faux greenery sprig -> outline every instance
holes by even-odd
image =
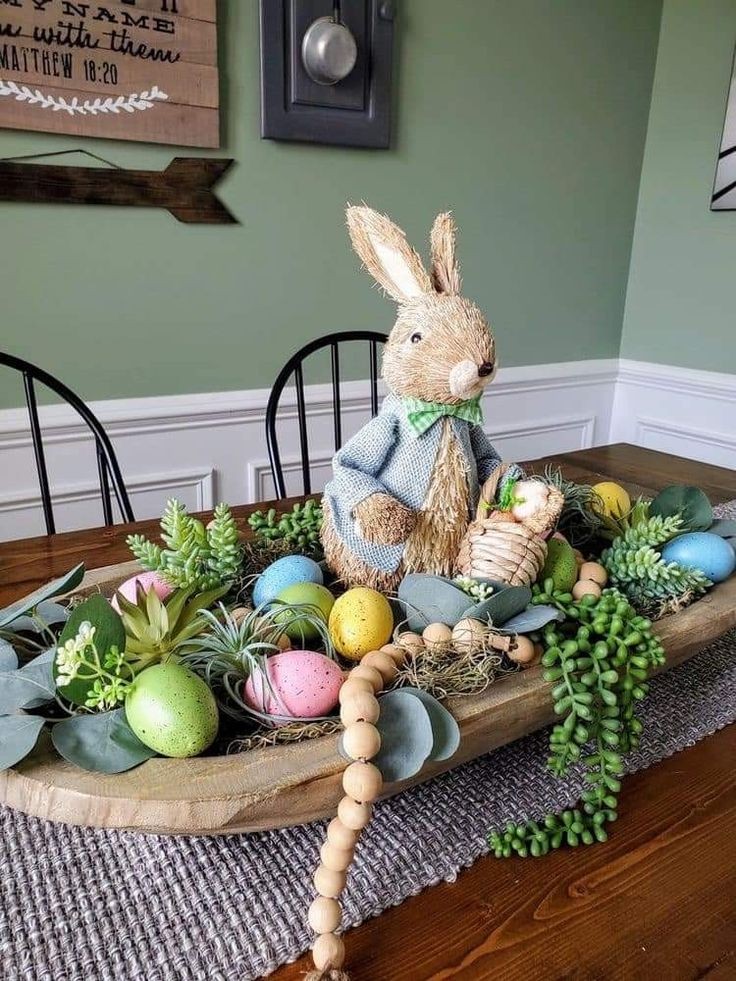
[[[77,679],[89,682],[88,695],[84,703],[86,707],[100,711],[108,711],[123,703],[136,672],[124,653],[114,645],[104,655],[99,652],[95,641],[96,627],[84,620],[80,625],[77,634],[58,647],[55,660],[57,669],[56,686],[63,689]]]
[[[491,596],[494,592],[494,587],[489,583],[480,581],[469,577],[460,576],[453,580],[454,584],[469,596],[478,602],[482,602]]]
[[[236,524],[228,505],[222,502],[216,506],[212,520],[206,528],[202,522],[188,514],[186,507],[174,499],[169,499],[161,520],[161,536],[167,548],[163,548],[140,535],[130,535],[126,540],[134,556],[145,569],[161,573],[168,582],[179,588],[194,587],[200,590],[206,590],[234,582],[240,576],[243,555]]]
[[[496,857],[543,855],[565,843],[571,846],[607,840],[606,825],[617,819],[617,805],[624,754],[638,745],[642,726],[635,714],[635,704],[646,696],[648,673],[665,661],[663,647],[651,629],[651,621],[638,614],[624,596],[615,589],[606,589],[600,598],[587,596],[575,603],[569,594],[553,593],[550,581],[535,589],[533,604],[555,605],[566,613],[566,621],[550,623],[544,630],[544,678],[551,683],[555,714],[562,718],[551,730],[548,768],[560,778],[566,775],[571,764],[582,761],[586,769],[580,806],[545,816],[542,820],[507,824],[505,829],[490,831],[489,844]]]
[[[560,469],[548,465],[545,469],[542,479],[549,485],[562,493],[564,498],[563,508],[557,523],[557,529],[563,534],[573,547],[580,548],[586,545],[601,533],[600,498],[590,485],[576,483],[565,478]]]
[[[704,593],[711,584],[705,575],[697,569],[685,568],[674,562],[665,562],[660,553],[662,546],[684,530],[681,517],[675,514],[670,516],[650,515],[649,503],[640,501],[632,509],[622,534],[613,540],[612,545],[602,553],[601,560],[609,574],[611,584],[622,591],[640,611],[658,616],[669,611],[670,604],[677,608]]]
[[[290,511],[278,514],[273,507],[266,512],[260,510],[252,513],[248,520],[250,526],[261,541],[268,542],[284,541],[295,549],[310,553],[320,549],[320,531],[323,519],[322,508],[317,501],[310,499],[304,504],[296,503]]]

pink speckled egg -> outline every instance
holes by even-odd
[[[174,587],[156,572],[146,571],[133,576],[121,584],[116,592],[120,592],[125,599],[132,603],[136,603],[137,598],[136,591],[138,582],[146,594],[153,588],[162,602],[174,591]],[[114,595],[111,600],[111,606],[119,613],[121,612],[117,601],[118,596]]]
[[[337,663],[323,654],[305,650],[295,650],[273,655],[267,661],[269,681],[276,697],[270,691],[260,670],[256,670],[246,682],[243,699],[253,709],[275,715],[312,718],[327,715],[336,707],[340,688],[344,679],[343,672]]]

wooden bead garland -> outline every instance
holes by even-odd
[[[346,875],[345,871],[337,871],[329,869],[325,865],[320,864],[315,871],[313,879],[314,885],[318,895],[330,898],[337,899],[345,885],[346,879]]]
[[[349,676],[349,680],[356,678],[365,679],[371,682],[373,686],[375,694],[378,694],[384,686],[383,678],[380,672],[375,667],[361,663],[356,668],[352,669]]]
[[[367,803],[355,801],[346,796],[340,802],[338,806],[338,816],[345,826],[357,831],[362,830],[367,826],[370,821],[372,814],[372,805]]]
[[[342,917],[341,909],[337,899],[317,896],[310,906],[308,913],[308,923],[317,934],[326,934],[331,933],[339,927]]]
[[[315,968],[304,981],[346,981],[347,977],[341,970],[345,956],[344,940],[334,932],[340,925],[342,916],[338,897],[345,885],[347,869],[352,859],[359,834],[370,821],[373,801],[381,794],[383,779],[379,768],[369,761],[380,752],[381,736],[375,726],[380,714],[380,706],[376,696],[385,685],[392,682],[405,658],[405,652],[393,645],[386,646],[395,650],[371,651],[349,674],[340,691],[341,720],[345,728],[343,736],[343,751],[352,760],[344,770],[342,782],[345,794],[338,806],[337,815],[329,824],[326,839],[320,850],[321,863],[313,874],[317,896],[308,911],[308,923],[318,935],[311,951]]]
[[[345,753],[353,760],[370,759],[380,751],[381,737],[375,726],[366,721],[356,721],[346,727],[342,739],[342,746]]]
[[[380,708],[375,695],[367,691],[360,691],[342,705],[340,715],[341,723],[346,727],[357,721],[365,721],[372,724],[379,720]]]
[[[380,651],[370,651],[361,661],[361,665],[366,665],[375,668],[381,674],[384,686],[390,684],[395,678],[398,672],[398,668],[396,662],[388,653]]]

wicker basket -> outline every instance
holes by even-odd
[[[474,578],[492,579],[512,585],[528,585],[535,581],[546,559],[547,547],[544,536],[552,531],[560,515],[564,501],[562,493],[552,486],[545,507],[526,522],[515,521],[507,512],[488,510],[487,504],[493,503],[498,485],[508,468],[503,464],[484,485],[475,520],[469,526],[461,545],[456,562],[457,574]]]

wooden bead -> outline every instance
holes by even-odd
[[[397,643],[412,655],[416,656],[422,653],[425,647],[422,637],[418,634],[410,632],[400,634]]]
[[[372,804],[355,801],[351,797],[345,796],[341,800],[338,806],[337,814],[343,824],[347,827],[357,831],[364,829],[369,824],[372,813]]]
[[[527,665],[532,663],[535,657],[535,651],[533,642],[527,637],[522,635],[518,635],[515,640],[514,645],[508,650],[508,657],[517,664]]]
[[[591,580],[580,580],[573,586],[572,593],[574,599],[578,600],[587,595],[592,595],[600,598],[602,590],[600,586],[595,582]]]
[[[352,760],[371,759],[379,752],[381,744],[380,734],[373,724],[365,721],[358,721],[346,727],[342,737],[342,749]]]
[[[342,705],[359,691],[364,691],[374,695],[374,689],[372,684],[368,679],[349,676],[342,685],[339,692],[339,704]]]
[[[580,580],[589,580],[594,582],[603,588],[608,580],[608,572],[602,564],[595,562],[584,562],[580,567],[578,575]]]
[[[357,721],[363,721],[374,724],[380,716],[380,707],[378,701],[373,693],[369,691],[358,691],[344,702],[341,708],[340,717],[342,723],[346,728]]]
[[[314,885],[319,895],[331,898],[337,898],[345,887],[346,879],[346,875],[345,871],[337,871],[329,869],[321,863],[315,871],[313,878]]]
[[[390,684],[395,678],[398,672],[398,668],[393,658],[385,652],[377,650],[370,652],[363,657],[360,663],[374,668],[379,671],[382,677],[384,687]]]
[[[349,680],[356,678],[368,680],[373,685],[374,693],[377,694],[383,689],[384,683],[381,673],[374,667],[361,663],[356,668],[352,669],[349,676]]]
[[[342,872],[346,871],[353,859],[354,850],[339,848],[329,841],[325,841],[321,847],[320,852],[321,863],[328,869],[335,872]]]
[[[340,905],[335,898],[317,896],[308,909],[308,922],[316,934],[329,934],[339,927],[342,917]]]
[[[432,623],[425,628],[422,634],[422,638],[426,649],[432,653],[441,653],[450,647],[452,639],[452,632],[450,628],[444,624],[440,623]]]
[[[390,643],[380,648],[381,651],[390,655],[397,665],[399,668],[405,663],[406,657],[406,651],[397,644],[392,644]]]
[[[334,817],[329,825],[327,832],[327,840],[338,848],[347,850],[355,848],[359,833],[343,824],[339,817]]]
[[[312,949],[312,958],[316,969],[320,972],[326,972],[331,969],[336,970],[342,967],[345,957],[345,947],[341,938],[332,933],[327,933],[318,937]]]
[[[380,795],[383,782],[380,770],[373,764],[366,762],[352,762],[344,771],[342,784],[346,794],[355,800],[361,802],[371,803]]]

